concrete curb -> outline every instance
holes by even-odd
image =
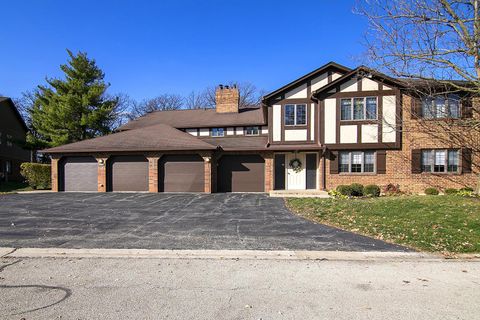
[[[447,261],[443,256],[431,254],[411,252],[354,252],[332,251],[270,251],[248,250],[159,250],[137,249],[77,249],[55,248],[20,248],[15,250],[14,248],[0,248],[0,256],[7,258],[138,258],[161,259],[193,259],[234,260],[240,259],[245,260],[318,260],[343,261]],[[480,261],[480,257],[464,257],[457,259],[448,259],[448,261],[469,260]]]

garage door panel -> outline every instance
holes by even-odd
[[[217,183],[219,192],[264,192],[264,159],[258,155],[227,155],[220,158],[219,162]]]
[[[161,158],[159,166],[159,191],[168,192],[204,192],[204,163],[202,158],[197,155],[168,155]]]
[[[98,165],[96,160],[92,157],[66,157],[61,160],[61,169],[60,176],[61,183],[60,190],[67,191],[98,191]]]
[[[110,191],[148,191],[148,161],[142,156],[116,156],[109,159],[108,174],[108,183]]]

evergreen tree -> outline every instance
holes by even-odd
[[[67,63],[60,66],[61,70],[65,73],[65,79],[57,79],[47,78],[47,86],[38,86],[33,105],[30,109],[31,125],[36,134],[29,137],[30,143],[39,147],[48,146],[56,146],[91,138],[109,133],[118,116],[119,99],[107,96],[106,91],[110,85],[104,81],[104,72],[96,65],[95,60],[88,58],[86,53],[80,52],[75,55],[69,50],[67,51],[70,58]]]

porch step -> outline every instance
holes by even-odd
[[[309,197],[324,198],[330,198],[330,197],[326,191],[316,190],[273,190],[269,192],[270,197],[292,197],[305,198]]]

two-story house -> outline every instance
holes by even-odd
[[[118,132],[105,136],[45,150],[52,158],[53,189],[57,191],[138,191],[163,192],[266,192],[273,190],[328,190],[342,184],[356,182],[364,184],[398,184],[403,191],[422,192],[427,186],[446,187],[475,186],[478,168],[471,163],[479,164],[479,155],[467,144],[452,138],[451,132],[433,134],[431,126],[442,121],[451,121],[472,116],[472,106],[470,98],[460,93],[438,96],[434,98],[421,98],[404,82],[363,67],[353,69],[331,62],[265,96],[261,107],[239,108],[239,93],[236,87],[218,86],[216,93],[216,108],[188,110],[152,112],[121,127]]]
[[[23,179],[20,174],[20,165],[21,163],[30,161],[30,152],[22,148],[22,145],[25,141],[28,129],[23,119],[16,108],[12,100],[6,97],[0,97],[0,183],[3,181],[20,181]]]

